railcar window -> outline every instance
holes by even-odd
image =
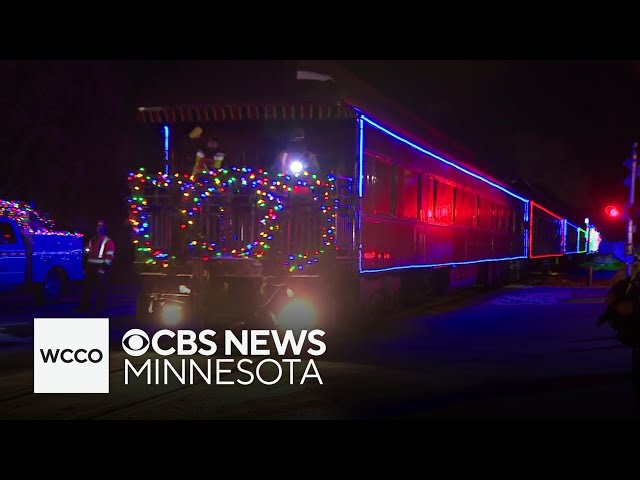
[[[507,205],[504,210],[504,231],[505,233],[509,233],[511,229],[510,227],[511,217],[511,211],[509,207]]]
[[[457,205],[456,203],[457,199],[457,187],[453,187],[453,193],[452,212],[452,223],[456,225],[456,221]]]
[[[485,197],[481,197],[480,204],[479,214],[480,220],[479,224],[480,228],[490,230],[492,227],[492,202]]]
[[[391,200],[390,213],[393,215],[398,215],[401,211],[402,207],[398,208],[398,195],[402,196],[402,192],[398,192],[398,179],[401,174],[402,173],[398,171],[398,167],[395,165],[391,165]],[[402,198],[400,198],[401,203]],[[399,204],[402,205],[402,203]]]
[[[465,221],[465,225],[471,227],[476,226],[477,218],[477,200],[476,196],[473,192],[469,191],[465,191],[465,202],[464,207],[465,211],[464,213]]]
[[[363,203],[365,211],[371,213],[379,213],[388,214],[392,213],[392,176],[393,174],[391,165],[371,155],[367,155],[365,159],[365,187]]]
[[[420,219],[423,221],[428,222],[432,221],[433,212],[432,211],[432,202],[433,180],[431,177],[427,177],[421,176],[421,188]]]
[[[418,195],[417,204],[417,214],[419,220],[424,220],[423,215],[424,210],[423,209],[422,204],[424,196],[423,193],[423,177],[420,172],[417,177],[418,184],[417,189],[417,197]]]
[[[429,221],[436,221],[436,215],[437,195],[438,183],[436,179],[431,179],[431,191],[432,193],[431,197],[431,201],[429,209]]]
[[[476,198],[472,193],[464,189],[456,187],[455,204],[454,213],[455,211],[455,224],[465,226],[473,226],[475,221],[476,213]]]
[[[491,219],[490,226],[491,230],[495,229],[496,227],[496,207],[492,201],[491,203]]]
[[[396,199],[397,205],[396,211],[399,216],[415,219],[419,217],[419,173],[408,169],[399,168],[398,170]]]
[[[455,187],[452,185],[436,179],[433,179],[433,188],[432,203],[430,210],[433,214],[431,220],[436,223],[447,224],[453,224],[454,219],[453,215],[454,205],[454,195]]]

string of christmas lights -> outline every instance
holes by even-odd
[[[132,195],[129,200],[131,212],[129,221],[133,228],[138,253],[149,264],[159,264],[166,268],[175,258],[154,245],[150,230],[150,213],[149,200],[144,196],[150,186],[175,191],[182,198],[179,212],[183,217],[179,226],[181,230],[187,230],[187,236],[193,236],[188,244],[192,254],[199,254],[204,261],[213,256],[228,255],[238,257],[252,257],[261,258],[270,249],[272,240],[279,230],[278,215],[285,207],[284,196],[305,191],[310,192],[312,201],[318,203],[322,213],[321,238],[321,248],[311,251],[302,251],[288,254],[283,264],[290,272],[303,269],[318,262],[321,255],[335,246],[335,213],[338,208],[338,200],[335,196],[335,177],[331,175],[322,181],[318,175],[305,172],[292,175],[281,173],[274,177],[262,169],[254,171],[250,168],[231,167],[212,170],[203,170],[192,176],[175,174],[172,178],[166,174],[148,175],[142,167],[137,174],[131,173],[128,178],[132,188]],[[240,247],[226,245],[224,228],[215,242],[199,241],[193,237],[199,230],[195,228],[202,219],[205,208],[213,206],[215,212],[207,211],[217,216],[220,225],[224,224],[226,212],[223,204],[214,205],[213,198],[230,198],[239,194],[255,194],[258,208],[264,212],[259,220],[261,227],[258,238]]]
[[[4,200],[0,199],[0,217],[8,217],[15,221],[21,229],[30,234],[82,237],[82,234],[54,230],[54,221],[43,217],[34,209],[28,204],[23,202]]]
[[[250,168],[244,168],[233,167],[229,169],[221,168],[214,170],[203,170],[192,178],[193,182],[191,191],[185,191],[183,197],[184,201],[190,202],[190,206],[182,210],[186,215],[193,217],[202,213],[202,202],[208,198],[220,194],[240,194],[255,193],[258,209],[265,211],[259,221],[261,228],[257,238],[249,243],[240,247],[228,247],[225,243],[226,239],[224,235],[215,242],[208,243],[191,240],[190,245],[195,248],[199,247],[210,252],[215,256],[226,254],[238,257],[254,256],[258,258],[262,257],[270,247],[270,242],[280,227],[276,222],[278,212],[284,208],[281,198],[270,191],[269,178],[269,173],[261,169],[255,172]],[[226,211],[224,206],[218,205],[219,222],[223,223]],[[190,219],[187,225],[193,225],[194,221]]]
[[[319,203],[323,215],[322,222],[322,248],[312,251],[301,251],[289,254],[284,266],[291,272],[301,270],[318,262],[321,255],[328,251],[335,242],[335,213],[338,208],[338,199],[332,194],[336,189],[334,175],[329,175],[326,181],[321,181],[318,175],[305,172],[294,174],[279,173],[270,187],[290,193],[294,193],[298,190],[309,189],[312,195],[312,200]]]
[[[169,266],[169,259],[175,260],[175,256],[171,256],[152,244],[153,240],[150,231],[150,215],[149,202],[145,195],[149,187],[154,187],[168,192],[170,187],[174,184],[180,187],[183,191],[191,186],[190,178],[186,175],[175,174],[173,177],[166,174],[159,173],[152,175],[146,173],[142,166],[137,173],[129,173],[128,180],[131,185],[132,196],[129,198],[130,210],[129,222],[133,228],[134,238],[133,242],[136,247],[137,257],[142,257],[146,264],[159,264],[166,268]]]

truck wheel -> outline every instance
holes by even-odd
[[[64,275],[60,272],[52,269],[47,275],[44,281],[37,290],[37,298],[40,303],[55,303],[59,301],[64,291],[65,283]]]

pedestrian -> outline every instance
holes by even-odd
[[[87,249],[88,252],[80,311],[89,312],[94,294],[96,295],[95,308],[97,314],[103,314],[105,309],[106,296],[110,271],[115,255],[115,244],[106,234],[106,228],[104,220],[98,220],[96,228],[96,232],[89,242]]]

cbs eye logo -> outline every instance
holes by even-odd
[[[147,352],[149,348],[150,342],[148,335],[142,329],[132,329],[125,334],[122,340],[122,347],[127,354],[133,356],[140,356]]]

